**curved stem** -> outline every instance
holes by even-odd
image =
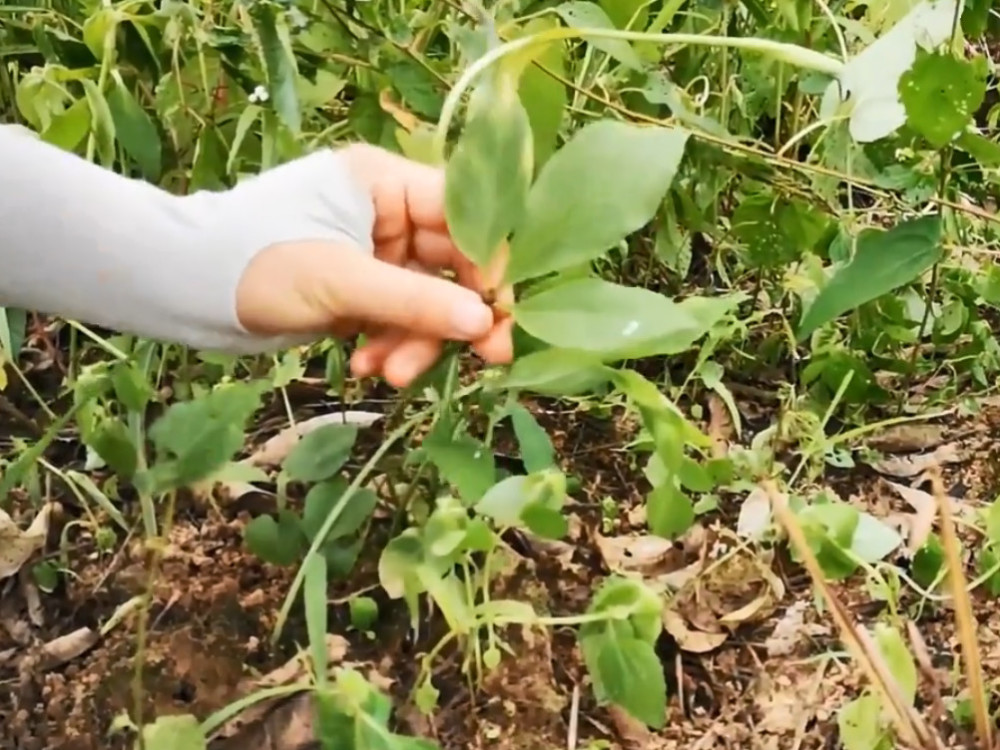
[[[465,70],[449,93],[443,105],[434,140],[434,150],[440,159],[444,158],[447,133],[462,96],[480,74],[501,59],[517,52],[563,39],[614,39],[628,41],[646,41],[667,44],[681,44],[742,49],[766,54],[800,68],[809,69],[835,76],[842,71],[844,63],[825,54],[796,45],[763,39],[680,33],[655,33],[609,29],[560,27],[516,39],[501,45],[479,58]]]

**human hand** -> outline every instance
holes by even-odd
[[[274,245],[259,253],[244,271],[237,292],[237,313],[242,324],[254,334],[332,334],[345,339],[364,333],[368,340],[352,354],[350,365],[354,376],[362,377],[381,375],[395,387],[407,386],[434,364],[447,340],[470,342],[474,351],[490,364],[503,364],[512,359],[512,318],[482,301],[482,292],[495,289],[503,270],[500,265],[484,274],[459,252],[448,232],[444,209],[444,172],[372,146],[358,144],[341,151],[355,180],[369,192],[375,208],[373,257],[356,247],[322,242],[293,242]],[[512,300],[510,289],[498,289],[495,297],[501,307]],[[455,280],[445,279],[440,273],[450,272]]]

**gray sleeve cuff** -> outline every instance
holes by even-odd
[[[300,337],[259,337],[248,333],[236,316],[236,288],[243,272],[255,254],[275,243],[306,240],[346,243],[371,254],[374,210],[369,193],[354,181],[340,152],[322,150],[249,179],[224,192],[177,197],[141,181],[128,179],[10,128],[0,126],[0,304],[55,314],[151,338],[177,342],[201,349],[245,353],[274,350],[307,340]]]
[[[305,336],[260,337],[249,333],[241,325],[236,314],[236,290],[241,275],[255,255],[273,244],[297,241],[322,241],[350,245],[365,253],[373,253],[372,234],[375,210],[368,192],[355,182],[341,153],[323,150],[273,169],[245,181],[226,193],[198,193],[181,199],[182,212],[197,223],[211,228],[197,244],[202,248],[199,258],[191,258],[194,270],[185,276],[190,290],[183,293],[188,303],[174,311],[175,320],[170,337],[200,348],[245,353],[279,349],[310,340]],[[163,298],[164,307],[174,307],[174,296]]]

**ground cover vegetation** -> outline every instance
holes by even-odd
[[[179,193],[218,189],[319,147],[364,140],[447,169],[447,222],[463,254],[515,287],[514,300],[492,300],[516,319],[516,361],[490,370],[457,348],[405,392],[347,374],[350,343],[332,341],[256,359],[197,352],[8,308],[0,315],[0,745],[21,748],[356,748],[895,748],[993,747],[1000,674],[1000,471],[998,196],[998,12],[988,0],[499,0],[483,3],[446,0],[45,0],[0,4],[0,118],[96,162]]]

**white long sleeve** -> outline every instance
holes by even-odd
[[[123,177],[11,127],[0,126],[0,306],[12,306],[61,316],[121,331],[209,350],[245,353],[273,350],[296,343],[296,339],[253,336],[240,325],[236,313],[236,289],[241,274],[254,255],[274,243],[313,240],[352,244],[361,252],[371,252],[374,209],[369,195],[353,181],[339,154],[327,148],[245,180],[231,190],[176,196],[147,183]]]

